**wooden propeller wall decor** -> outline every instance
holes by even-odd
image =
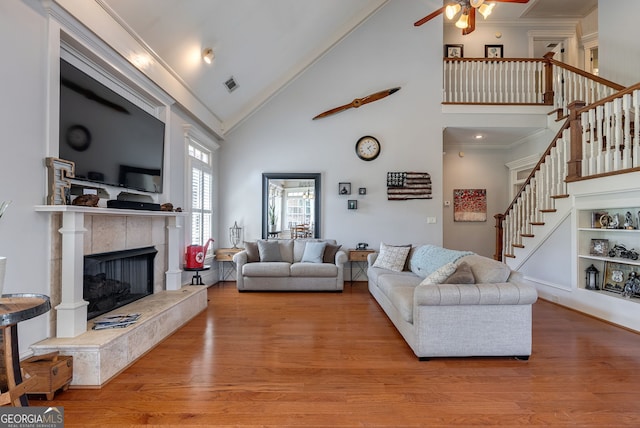
[[[529,0],[491,0],[491,3],[485,2],[485,0],[450,0],[447,5],[440,8],[414,23],[414,26],[420,26],[443,13],[450,21],[459,16],[455,26],[462,29],[463,36],[469,34],[475,30],[476,16],[476,10],[486,19],[491,12],[496,2],[509,3],[519,3],[524,4],[529,2]]]
[[[313,120],[320,119],[346,110],[352,108],[358,108],[363,105],[372,102],[377,101],[395,93],[402,88],[396,87],[394,88],[386,89],[386,90],[375,93],[362,98],[357,98],[348,104],[343,105],[326,111],[314,117]]]

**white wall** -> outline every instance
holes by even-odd
[[[444,162],[444,200],[449,201],[451,205],[443,207],[444,247],[462,250],[468,250],[492,259],[495,251],[495,220],[493,216],[499,212],[503,212],[509,202],[509,188],[507,180],[508,170],[505,165],[505,150],[464,150],[448,144],[443,158]],[[487,220],[483,222],[455,222],[453,216],[453,189],[487,189]]]
[[[410,24],[438,3],[431,0],[426,6],[421,2],[390,2],[228,136],[221,150],[221,229],[229,228],[236,220],[244,229],[244,240],[252,240],[261,237],[261,174],[265,172],[320,172],[322,176],[322,236],[335,239],[347,249],[359,242],[367,242],[376,249],[381,241],[389,243],[425,242],[438,244],[442,242],[441,204],[442,200],[442,141],[440,104],[442,40],[441,25],[414,27]],[[387,171],[424,171],[433,175],[433,200],[388,201],[386,195],[386,175]],[[316,121],[310,119],[317,114],[365,95],[396,86],[403,87],[399,92],[379,101]],[[371,163],[358,159],[354,149],[357,139],[364,135],[374,135],[382,144],[381,155]],[[357,210],[347,210],[347,197],[338,195],[338,182],[351,182],[353,191],[360,187],[367,187],[367,196],[350,195],[359,202]],[[437,224],[426,224],[427,216],[437,217]]]
[[[628,86],[640,82],[640,43],[640,27],[637,23],[637,17],[640,12],[640,3],[636,0],[616,0],[615,7],[599,7],[598,12],[599,42],[599,66],[600,76],[614,82]],[[624,63],[624,67],[619,66]]]

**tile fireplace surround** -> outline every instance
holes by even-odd
[[[57,335],[30,346],[36,355],[54,351],[74,356],[74,373],[71,385],[77,387],[100,387],[169,335],[206,308],[206,286],[182,286],[181,258],[177,220],[183,213],[113,209],[53,205],[36,207],[36,211],[51,213],[51,250],[50,266],[51,276],[50,293],[51,303],[55,310],[50,311],[51,331]],[[119,313],[141,313],[141,318],[132,327],[96,331],[91,329],[93,322],[87,320],[87,303],[82,299],[83,289],[83,261],[85,255],[136,248],[154,245],[159,252],[154,261],[154,294],[113,311]]]

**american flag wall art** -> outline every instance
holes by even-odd
[[[432,198],[432,187],[430,175],[424,172],[387,172],[387,190],[388,200],[430,199]]]

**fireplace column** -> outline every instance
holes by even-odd
[[[62,213],[62,228],[58,230],[62,236],[62,258],[63,262],[61,268],[61,303],[55,307],[57,314],[57,328],[56,333],[57,337],[74,337],[85,332],[87,328],[87,309],[88,303],[83,299],[84,235],[86,231],[84,227],[84,213],[80,212],[66,211]]]

